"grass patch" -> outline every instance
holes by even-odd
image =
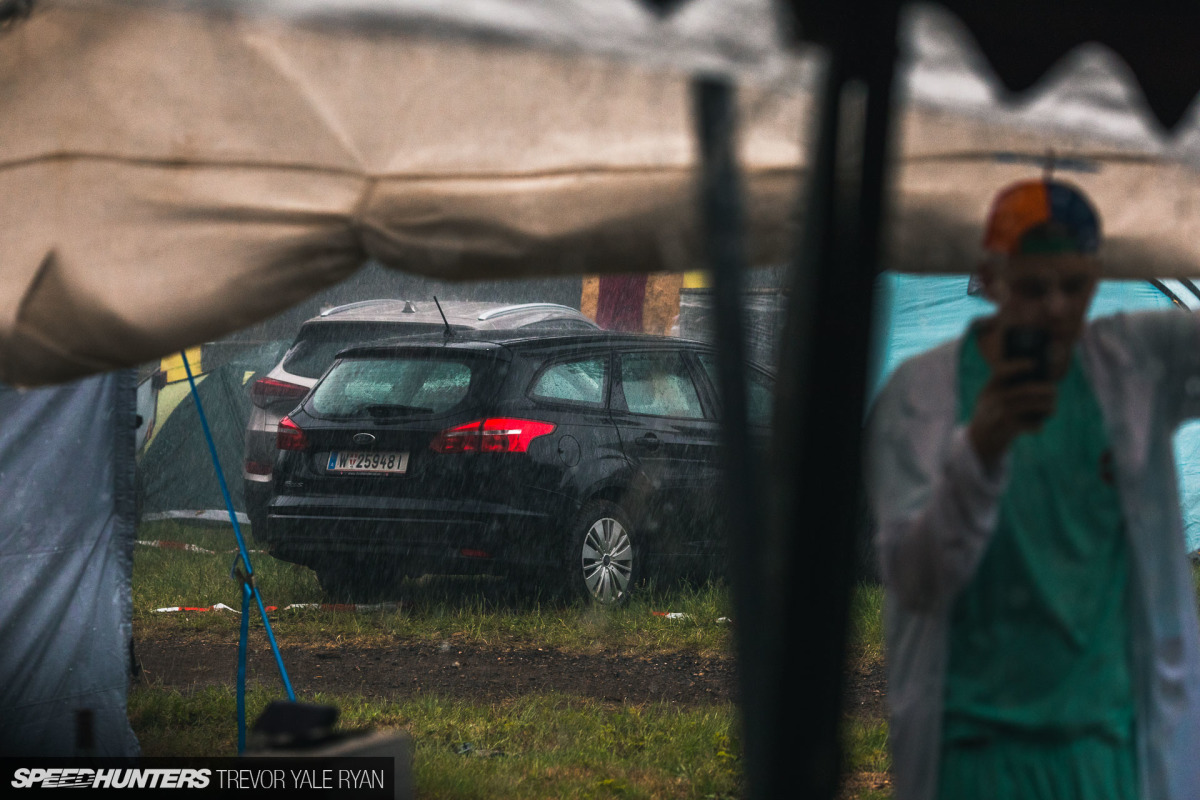
[[[722,582],[647,588],[619,609],[593,608],[582,603],[542,602],[535,586],[514,591],[499,577],[426,576],[408,581],[401,587],[402,605],[396,609],[351,613],[316,608],[275,612],[271,624],[282,642],[340,639],[365,645],[383,644],[396,639],[438,641],[449,639],[484,645],[552,647],[575,652],[625,651],[630,652],[686,651],[714,657],[732,652],[731,625],[718,619],[731,615],[729,594]],[[180,606],[207,607],[219,602],[240,609],[239,586],[229,575],[234,553],[215,554],[139,546],[135,552],[133,583],[134,622],[139,635],[226,632],[237,628],[237,615],[214,613],[155,613],[156,608]],[[276,560],[265,554],[250,555],[265,604],[279,606],[328,602],[309,569]],[[139,532],[139,539],[179,541],[218,551],[235,549],[232,528],[200,528],[174,523],[158,523]],[[679,612],[687,618],[666,620],[655,612]],[[257,617],[251,624],[262,628]]]
[[[432,695],[403,700],[375,700],[352,694],[307,694],[300,699],[339,706],[344,726],[405,727],[416,740],[416,780],[422,798],[613,797],[715,798],[740,796],[743,791],[736,707],[729,705],[614,704],[558,694],[535,695],[493,705]],[[271,623],[282,646],[326,647],[336,642],[383,646],[399,641],[458,642],[503,648],[540,647],[580,653],[621,652],[649,655],[685,651],[707,657],[732,657],[732,627],[717,619],[733,615],[728,588],[722,582],[647,588],[621,609],[595,609],[580,603],[542,602],[533,586],[527,594],[497,591],[498,578],[426,577],[402,585],[403,605],[394,609],[353,613],[315,609],[274,612]],[[238,615],[215,613],[153,613],[158,607],[240,605],[239,585],[228,576],[234,553],[210,554],[139,546],[135,552],[133,590],[136,637],[209,637],[227,644],[237,640]],[[233,754],[237,746],[233,680],[228,686],[183,693],[151,685],[135,686],[129,697],[129,717],[147,755]],[[849,779],[842,797],[868,799],[890,797],[885,719],[847,719],[843,733]],[[268,605],[328,602],[311,571],[259,554],[251,554],[261,591]],[[882,589],[860,585],[852,601],[851,663],[866,668],[883,663]],[[144,526],[137,538],[185,542],[218,552],[236,548],[231,528],[162,522]],[[247,715],[252,721],[279,690],[250,688]],[[261,621],[254,615],[252,641],[261,643]],[[688,617],[668,620],[652,612],[681,612]]]
[[[845,763],[849,772],[887,773],[891,768],[891,757],[887,745],[888,726],[886,720],[848,719],[843,726],[843,742]]]
[[[861,584],[856,587],[851,599],[849,652],[851,659],[856,659],[862,667],[881,665],[884,659],[883,604],[883,587],[876,585]]]
[[[890,776],[891,758],[887,743],[888,725],[885,717],[865,717],[860,714],[847,714],[843,719],[841,733],[844,763],[844,783],[840,796],[843,800],[885,800],[893,795]],[[862,584],[856,587],[851,601],[847,669],[871,672],[884,668],[884,641],[882,615],[883,591],[882,586]]]
[[[502,704],[484,705],[435,696],[397,702],[367,700],[358,696],[313,694],[303,700],[339,705],[343,727],[407,728],[415,739],[415,781],[421,798],[522,798],[529,797],[718,798],[742,795],[740,756],[733,705],[686,709],[668,704],[620,705],[550,694],[530,696]],[[160,756],[194,754],[231,755],[236,751],[235,698],[231,689],[209,689],[190,695],[150,688],[138,688],[129,695],[130,719],[147,755]],[[248,714],[256,715],[274,695],[261,690],[248,693]]]
[[[847,718],[843,723],[842,738],[845,763],[845,778],[841,797],[857,800],[883,800],[892,796],[892,789],[890,776],[891,758],[887,743],[888,729],[886,719],[867,720]]]
[[[236,608],[240,605],[240,586],[229,574],[236,555],[236,540],[231,526],[201,526],[168,521],[141,524],[137,534],[138,540],[175,542],[194,545],[216,554],[135,545],[132,594],[135,620],[145,616],[155,608],[177,606],[209,606],[221,602]],[[274,559],[264,553],[251,553],[250,558],[261,594],[268,603],[278,605],[321,602],[323,595],[311,570]],[[258,549],[247,528],[247,549]]]
[[[743,791],[735,708],[724,703],[684,708],[668,704],[620,705],[561,695],[538,695],[491,706],[429,694],[405,701],[368,700],[352,694],[310,694],[300,699],[338,705],[344,726],[405,727],[416,740],[416,777],[419,796],[435,798],[613,797],[716,798],[740,796]],[[271,620],[282,645],[325,646],[335,641],[382,645],[399,640],[454,641],[500,647],[550,647],[576,652],[621,651],[646,654],[687,651],[708,657],[732,655],[731,626],[716,619],[732,615],[728,590],[722,583],[647,588],[623,609],[592,609],[580,603],[541,602],[534,586],[525,594],[498,592],[495,579],[427,577],[404,584],[405,605],[395,610],[353,613],[317,610],[277,612]],[[141,636],[219,635],[226,642],[236,641],[238,616],[213,613],[155,614],[153,608],[182,605],[240,604],[239,587],[229,576],[233,553],[210,554],[138,547],[135,554],[133,590],[135,631]],[[153,686],[137,686],[129,696],[129,717],[147,755],[232,755],[236,749],[235,699],[232,685],[185,694]],[[883,800],[892,796],[886,719],[847,715],[842,732],[847,779],[840,797],[858,800]],[[880,669],[884,656],[881,587],[861,585],[852,598],[848,668]],[[259,554],[251,554],[264,600],[273,606],[327,601],[310,570]],[[144,525],[137,538],[186,542],[212,550],[229,551],[236,547],[230,526],[204,528],[172,522]],[[279,692],[255,687],[248,695],[248,719],[254,719]],[[666,620],[653,611],[683,612],[687,619]],[[1191,569],[1200,604],[1200,563]]]

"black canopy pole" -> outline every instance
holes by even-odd
[[[762,517],[756,458],[751,450],[747,424],[745,345],[743,311],[743,273],[746,263],[744,240],[744,213],[736,157],[736,97],[734,87],[724,79],[703,77],[693,81],[693,97],[701,156],[700,201],[713,293],[719,386],[722,397],[722,460],[725,465],[726,529],[732,582],[743,734],[744,767],[750,797],[764,798],[769,736],[766,715],[772,672],[777,671],[778,662],[763,650],[771,644],[763,614],[763,595],[758,589],[762,548]]]
[[[780,620],[779,639],[787,672],[772,688],[767,796],[835,797],[843,766],[839,745],[849,608],[855,577],[855,540],[860,519],[864,403],[870,354],[873,290],[877,272],[889,137],[891,88],[896,47],[896,10],[879,3],[872,14],[847,14],[833,30],[825,29],[829,57],[820,107],[819,131],[804,211],[803,243],[790,272],[790,297],[783,341],[767,499],[768,541],[767,583],[780,586],[781,600],[767,615]]]

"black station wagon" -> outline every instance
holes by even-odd
[[[302,403],[279,424],[273,497],[263,538],[275,557],[313,567],[327,593],[353,599],[376,597],[402,577],[427,572],[499,571],[544,588],[565,588],[603,604],[621,604],[642,578],[663,569],[710,572],[721,565],[719,413],[714,352],[704,344],[657,336],[602,332],[529,334],[492,332],[429,336],[344,350]],[[752,431],[766,438],[774,380],[766,370],[752,365],[748,393]]]

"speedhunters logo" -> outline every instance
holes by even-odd
[[[157,791],[190,798],[275,797],[285,800],[303,800],[334,796],[360,800],[391,800],[396,794],[396,756],[309,756],[301,758],[252,755],[248,757],[34,758],[0,757],[0,791],[60,789],[83,790],[89,796],[128,796],[131,792],[146,796]],[[27,791],[16,796],[30,796]]]
[[[203,789],[209,786],[212,771],[205,769],[167,768],[130,769],[118,768],[105,769],[74,768],[20,768],[14,771],[11,786],[16,789],[39,788],[154,789]]]

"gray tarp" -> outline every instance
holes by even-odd
[[[130,649],[134,479],[135,373],[120,371],[47,389],[20,391],[0,384],[0,590],[0,756],[136,755],[139,747],[126,717]],[[91,711],[92,747],[80,749],[76,736],[78,713]]]

